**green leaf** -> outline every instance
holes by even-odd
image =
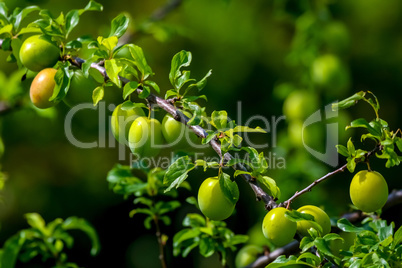
[[[56,83],[53,93],[52,97],[48,100],[56,102],[60,101],[64,98],[68,91],[70,84],[71,76],[71,72],[69,72],[69,68],[68,64],[66,64],[59,62],[60,67],[57,71],[54,78]]]
[[[147,79],[144,83],[145,85],[149,85],[151,87],[158,93],[160,93],[160,89],[156,82],[148,80]]]
[[[134,81],[130,81],[130,82],[125,84],[123,91],[123,99],[125,99],[131,94],[138,88],[140,84],[138,82]]]
[[[142,73],[142,79],[140,80],[145,80],[148,76],[152,74],[152,70],[150,66],[148,65],[142,49],[141,47],[131,44],[126,46],[129,48],[131,54],[135,61],[135,64],[140,72]]]
[[[262,184],[269,190],[269,194],[273,196],[275,198],[279,198],[280,196],[280,191],[279,187],[277,187],[275,180],[267,176],[265,176],[259,175],[258,177],[257,175],[257,180]]]
[[[311,215],[306,213],[302,213],[296,210],[292,210],[290,211],[286,211],[285,213],[285,217],[291,221],[296,222],[305,220],[310,221],[314,221],[314,216]]]
[[[71,11],[67,13],[65,21],[66,25],[65,24],[66,32],[66,36],[68,36],[73,29],[78,25],[79,19],[79,11],[77,10],[71,10]]]
[[[201,108],[197,103],[193,102],[187,102],[183,101],[183,105],[185,109],[190,110],[193,115],[191,119],[186,123],[189,125],[198,125],[202,123],[202,116],[205,110],[205,107]]]
[[[337,223],[338,228],[342,230],[342,231],[349,232],[360,232],[365,230],[365,229],[361,227],[357,227],[350,223],[347,219],[343,218],[342,218],[338,220]]]
[[[393,248],[394,248],[401,243],[402,243],[402,226],[395,232],[394,237],[393,244]]]
[[[337,151],[340,154],[346,157],[349,157],[349,152],[347,148],[345,146],[341,145],[336,145]]]
[[[224,194],[227,199],[234,205],[236,204],[239,198],[239,190],[236,182],[231,180],[229,175],[225,173],[221,172],[221,173],[219,177],[219,181],[220,187]]]
[[[184,241],[198,237],[200,234],[200,230],[198,229],[183,229],[174,235],[173,240],[173,246],[176,247],[180,246],[180,244]]]
[[[252,128],[245,126],[237,126],[230,131],[235,132],[254,132],[263,133],[267,133],[266,131],[259,127],[253,128]]]
[[[120,88],[122,83],[119,77],[119,73],[122,71],[123,67],[117,63],[115,59],[110,59],[112,60],[106,60],[105,63],[105,67],[107,74],[113,83],[119,87]]]
[[[146,99],[150,94],[150,89],[149,87],[144,85],[142,88],[142,92],[137,96],[142,99]]]
[[[306,236],[304,237],[303,238],[300,243],[300,250],[301,248],[302,252],[304,252],[308,250],[312,247],[314,246],[314,241],[311,237],[307,236]]]
[[[103,99],[104,95],[104,88],[101,86],[99,86],[93,90],[93,92],[92,97],[94,106],[96,106],[99,102],[100,101]]]
[[[0,35],[4,34],[8,34],[8,36],[12,36],[13,25],[12,24],[8,24],[10,25],[7,25],[1,28],[0,31]]]
[[[227,112],[225,111],[213,111],[211,115],[211,119],[210,124],[214,126],[217,130],[225,130],[227,125]]]
[[[100,249],[100,244],[98,236],[95,229],[94,228],[89,222],[84,219],[76,217],[69,217],[63,222],[62,227],[65,230],[80,230],[84,232],[90,238],[92,245],[91,251],[91,255],[94,256],[98,254]]]
[[[349,157],[347,159],[347,168],[351,174],[352,173],[353,173],[355,169],[356,165],[356,163],[355,158]]]
[[[371,134],[375,136],[381,137],[381,129],[379,129],[379,130],[373,127],[363,118],[360,118],[355,120],[350,123],[350,126],[347,126],[346,129],[353,128],[366,128],[369,132]]]
[[[121,107],[122,110],[130,110],[136,108],[147,108],[147,106],[143,103],[134,103],[129,100],[128,100],[124,102]]]
[[[360,100],[364,99],[364,97],[366,93],[362,91],[359,92],[348,98],[337,103],[333,103],[332,106],[332,110],[334,111],[348,108],[354,105]]]
[[[19,12],[19,13],[14,16],[14,24],[13,22],[14,30],[17,31],[18,31],[19,28],[23,19],[27,16],[33,12],[38,11],[41,9],[37,6],[29,6],[24,8]]]
[[[26,218],[29,225],[33,228],[35,228],[41,232],[45,235],[48,235],[48,233],[46,229],[46,224],[43,218],[37,213],[27,213],[26,215],[25,213],[25,218]]]
[[[91,0],[83,10],[82,8],[79,12],[80,15],[85,12],[88,11],[101,11],[103,10],[103,6],[95,1],[93,0]]]
[[[184,156],[179,158],[172,164],[171,164],[165,174],[164,178],[163,183],[168,185],[168,188],[164,191],[165,193],[169,191],[174,187],[178,188],[183,181],[188,177],[188,172],[194,169],[195,165],[188,156]]]
[[[199,244],[199,248],[200,254],[204,257],[208,257],[212,256],[215,252],[215,248],[214,244],[215,244],[213,239],[209,237],[203,237],[202,239],[201,237]]]
[[[186,90],[186,94],[191,88],[196,87],[198,90],[199,93],[206,85],[207,83],[207,78],[212,75],[212,70],[209,70],[208,72],[201,80],[194,84],[191,84]]]
[[[190,64],[192,60],[192,56],[191,52],[189,52],[182,50],[174,56],[171,62],[171,67],[169,75],[169,79],[171,83],[175,88],[176,84],[176,81],[182,74],[180,69],[183,67],[188,67]]]
[[[355,155],[355,147],[353,143],[351,138],[350,138],[347,143],[347,148],[348,150],[350,155]]]
[[[314,240],[314,244],[319,252],[327,256],[329,256],[333,258],[335,258],[335,257],[329,248],[329,247],[326,241],[322,238],[319,237]]]
[[[206,226],[206,221],[204,217],[199,214],[195,213],[190,213],[188,214],[187,214],[183,221],[183,226],[190,227],[201,227]]]
[[[111,31],[109,35],[109,37],[113,36],[117,36],[119,38],[125,33],[129,25],[129,18],[123,14],[120,14],[112,20],[111,25]]]
[[[21,39],[17,38],[13,38],[11,41],[11,44],[12,52],[17,61],[17,64],[21,69],[22,65],[20,58],[20,54],[19,52],[22,45],[22,43]]]
[[[25,231],[21,231],[21,232],[7,239],[3,246],[1,258],[1,267],[4,268],[14,268],[16,264],[18,257],[19,254],[26,241],[27,237],[25,234]]]

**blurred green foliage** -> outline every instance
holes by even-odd
[[[208,97],[207,111],[224,110],[240,125],[253,115],[261,115],[267,118],[278,117],[285,112],[283,106],[291,92],[301,92],[305,95],[312,94],[318,98],[306,102],[317,109],[361,90],[369,90],[375,93],[381,104],[381,114],[393,130],[402,125],[400,100],[402,96],[402,34],[400,26],[402,22],[402,2],[397,0],[314,1],[280,0],[273,1],[257,0],[248,1],[184,0],[183,4],[160,21],[149,20],[152,13],[166,2],[161,0],[147,1],[101,0],[105,10],[101,13],[89,13],[82,16],[80,23],[71,34],[71,39],[88,34],[94,37],[109,34],[110,21],[122,11],[132,18],[129,30],[129,41],[141,46],[155,74],[154,79],[162,89],[161,96],[170,88],[168,77],[172,55],[184,49],[193,53],[192,75],[199,79],[211,68],[213,72],[203,93]],[[76,242],[75,258],[84,260],[86,267],[106,266],[113,267],[150,267],[158,264],[153,237],[145,236],[141,216],[131,219],[126,215],[132,205],[131,201],[124,201],[107,188],[106,174],[118,160],[118,148],[79,149],[69,143],[64,132],[64,120],[69,108],[63,104],[45,111],[36,110],[25,96],[23,104],[30,107],[17,110],[1,118],[0,157],[5,146],[0,170],[7,175],[0,212],[1,231],[0,241],[4,241],[19,230],[27,227],[22,215],[29,212],[39,212],[46,221],[72,216],[83,217],[93,224],[100,236],[102,251],[98,257],[91,259],[85,256],[88,241]],[[256,144],[270,143],[264,154],[273,156],[271,177],[275,178],[281,190],[281,201],[332,169],[309,154],[297,141],[300,125],[299,118],[279,121],[276,133],[249,135]],[[352,175],[346,172],[336,176],[296,201],[294,207],[311,204],[324,207],[330,216],[337,216],[349,210],[348,188]],[[254,202],[254,196],[247,184],[239,180],[240,198],[235,215],[227,220],[228,226],[237,233],[255,232],[253,226],[265,213],[262,204]],[[8,99],[27,92],[30,78],[19,84],[22,74],[15,64],[6,63],[7,53],[0,51],[0,99]],[[98,110],[79,112],[73,121],[73,132],[79,140],[90,142],[98,139],[99,132],[111,138],[110,128],[98,124]],[[10,9],[36,4],[55,13],[83,7],[87,2],[80,0],[63,1],[5,0]],[[330,77],[329,85],[313,79],[315,60],[324,55],[335,55],[342,66],[341,72]],[[344,128],[351,119],[363,117],[370,121],[375,116],[367,105],[361,104],[338,116],[340,143],[346,144],[349,132],[345,136]],[[214,255],[212,259],[202,259],[194,252],[187,260],[168,259],[172,264],[205,267],[219,267],[218,257]],[[400,187],[398,168],[385,169],[383,161],[375,160],[370,166],[384,175],[390,188]],[[196,212],[192,206],[183,205],[176,214],[171,225],[164,232],[172,237],[181,227],[182,220],[188,212]],[[322,149],[325,142],[325,121],[311,130],[311,146]],[[210,171],[204,173],[200,170],[191,174],[193,196],[204,178],[217,175]],[[107,88],[108,103],[119,104],[121,93],[115,88]],[[274,157],[284,157],[286,169],[274,168]],[[401,223],[401,215],[385,211],[384,218]],[[183,201],[188,194],[179,192],[179,197]],[[250,127],[255,127],[262,122],[253,121]],[[107,110],[103,116],[111,116],[112,110]],[[367,142],[360,145],[369,148],[372,144]],[[162,118],[165,113],[159,112],[156,117]]]

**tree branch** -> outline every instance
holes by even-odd
[[[163,6],[154,11],[150,18],[150,20],[154,21],[158,21],[163,19],[172,11],[178,7],[182,4],[183,0],[170,0]]]
[[[174,119],[184,124],[192,130],[198,137],[202,138],[206,138],[207,134],[205,130],[200,126],[187,125],[189,118],[180,112],[178,112],[177,108],[168,100],[163,99],[151,93],[147,98],[148,103],[159,105],[158,106],[162,109],[173,116]],[[255,194],[257,201],[263,201],[267,210],[277,207],[278,205],[274,200],[272,196],[268,195],[261,187],[257,181],[252,180],[251,176],[245,174],[241,174],[242,178],[247,182],[248,182]],[[218,140],[213,139],[210,141],[210,145],[219,156],[222,157],[221,150],[221,146]],[[99,71],[103,75],[105,79],[109,79],[107,74],[105,68],[96,63],[92,63],[90,67]],[[71,58],[71,63],[81,68],[81,65],[86,61],[77,57]],[[238,164],[231,167],[236,170],[248,171],[243,165]],[[226,153],[223,157],[227,161],[233,158],[233,157],[230,153]],[[119,77],[123,85],[131,81],[123,77]],[[142,92],[142,88],[137,88],[136,93],[139,94]]]

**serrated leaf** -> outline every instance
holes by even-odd
[[[239,190],[236,182],[231,180],[229,175],[225,173],[222,172],[220,175],[219,180],[219,184],[222,191],[227,199],[234,205],[236,204],[239,198]]]
[[[99,102],[100,101],[103,99],[104,95],[104,88],[101,86],[99,86],[93,90],[92,98],[93,100],[93,105],[96,106]]]
[[[111,31],[109,35],[109,37],[112,36],[116,36],[119,38],[125,33],[129,25],[129,18],[123,14],[120,14],[112,20],[111,25]]]
[[[188,174],[188,172],[194,169],[195,165],[188,156],[184,156],[179,158],[172,164],[171,164],[165,174],[163,182],[164,184],[168,185],[167,189],[164,191],[165,193],[171,190],[173,187],[178,188],[183,181],[187,178]]]

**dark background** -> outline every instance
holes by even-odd
[[[296,1],[285,1],[285,15],[278,11],[278,1],[255,0],[249,1],[187,0],[160,22],[147,25],[147,20],[156,9],[164,5],[165,1],[102,1],[105,10],[101,13],[91,12],[82,15],[79,26],[73,31],[71,39],[86,34],[94,36],[107,35],[113,18],[123,11],[132,18],[130,31],[134,34],[130,41],[142,47],[155,74],[154,79],[164,92],[170,88],[168,77],[172,55],[183,49],[193,52],[192,75],[200,79],[209,69],[213,69],[213,74],[203,92],[208,98],[208,103],[201,101],[209,114],[215,110],[226,110],[231,118],[237,119],[237,101],[241,101],[243,122],[254,114],[269,118],[282,115],[283,102],[278,85],[286,81],[300,87],[305,86],[297,74],[303,69],[289,63],[289,54],[292,50],[292,41],[296,32],[295,21],[304,11],[304,7]],[[133,208],[132,199],[125,200],[108,189],[106,174],[118,160],[117,148],[80,149],[75,147],[67,141],[64,131],[64,118],[69,109],[62,103],[55,108],[43,112],[27,106],[1,118],[1,132],[5,148],[1,166],[8,178],[2,194],[4,201],[0,206],[1,243],[22,228],[28,227],[22,215],[31,212],[38,212],[48,221],[73,215],[85,218],[95,226],[101,239],[102,251],[96,258],[89,257],[89,239],[75,232],[75,247],[71,250],[70,259],[86,267],[158,267],[157,246],[153,230],[144,230],[141,215],[129,218],[128,213]],[[402,2],[398,0],[381,1],[377,0],[327,1],[331,19],[344,23],[349,33],[347,49],[340,54],[350,75],[350,84],[343,92],[317,91],[321,107],[361,90],[369,90],[376,94],[381,104],[380,113],[394,131],[401,126],[402,52]],[[282,191],[281,201],[332,169],[310,155],[302,148],[291,145],[287,131],[287,120],[278,124],[278,146],[265,151],[275,153],[286,160],[286,169],[272,167],[269,175],[276,179]],[[296,201],[294,207],[309,204],[323,206],[331,217],[336,217],[349,210],[348,188],[352,175],[346,172],[331,179]],[[235,214],[225,222],[237,233],[246,234],[250,229],[258,233],[264,212],[262,203],[256,203],[251,190],[243,181],[238,180],[240,199]],[[78,114],[73,123],[74,133],[83,140],[92,141],[97,139],[99,131],[97,111]],[[10,9],[35,3],[55,14],[86,5],[86,1],[32,1],[6,1]],[[218,256],[202,259],[195,249],[187,259],[168,257],[169,266],[206,267],[219,267]],[[386,177],[390,189],[401,188],[400,167],[386,169],[383,161],[373,159],[371,166]],[[181,202],[189,195],[195,195],[203,179],[215,175],[213,171],[198,170],[190,173],[189,181],[193,187],[192,191],[180,191]],[[5,90],[17,66],[5,62],[6,53],[0,51],[0,90]],[[173,216],[173,226],[163,227],[171,242],[173,235],[180,229],[182,220],[187,212],[196,212],[192,206],[184,205]],[[347,117],[373,119],[375,114],[367,104],[361,103],[346,112]],[[384,218],[401,223],[400,206],[384,213]],[[118,104],[121,92],[107,92],[107,102]],[[252,135],[257,142],[271,141],[273,133]],[[346,144],[345,135],[341,134],[341,144]],[[371,143],[362,143],[363,147],[370,148]],[[351,132],[356,138],[360,131]],[[345,124],[339,127],[342,134]],[[166,250],[171,252],[170,242]],[[156,117],[163,117],[162,111]],[[366,168],[362,164],[358,169]]]

